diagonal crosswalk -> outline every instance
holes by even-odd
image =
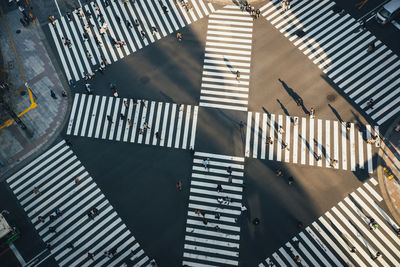
[[[244,158],[200,152],[195,152],[194,156],[188,208],[188,213],[184,245],[183,266],[213,266],[238,265],[240,236],[240,227],[237,221],[241,215],[244,168]]]
[[[380,134],[378,125],[373,128],[369,125],[357,125],[353,123],[349,123],[313,118],[305,118],[255,112],[248,112],[248,116],[246,132],[245,156],[249,157],[288,162],[298,164],[338,169],[355,171],[361,169],[367,169],[368,173],[373,173],[373,147],[379,147],[379,138],[373,139]]]
[[[198,106],[187,105],[152,101],[89,95],[76,93],[74,99],[66,134],[71,135],[104,139],[142,144],[163,146],[186,149],[194,148],[198,113]]]
[[[270,23],[286,37],[330,78],[335,85],[379,125],[384,123],[400,112],[400,59],[393,52],[367,30],[361,30],[359,23],[349,15],[344,13],[335,13],[332,8],[336,3],[330,0],[318,1],[305,1],[293,0],[289,10],[283,11],[279,0],[274,0],[269,2],[261,8],[262,14]],[[373,52],[368,52],[366,47],[374,41],[376,47]],[[368,104],[372,98],[373,105]]]
[[[147,266],[150,261],[129,230],[84,167],[64,141],[61,141],[31,162],[7,180],[7,182],[45,244],[50,244],[50,251],[60,266],[119,266],[124,263],[135,264],[135,266]],[[98,214],[91,218],[87,213],[96,207]],[[95,254],[93,260],[88,257],[88,252]],[[110,251],[114,253],[108,257],[103,252]]]
[[[215,12],[209,16],[203,71],[200,100],[200,106],[206,107],[228,109],[234,110],[247,111],[250,72],[250,68],[252,41],[253,19],[246,11],[241,11],[238,6],[225,6],[224,8]]]
[[[77,81],[96,70],[102,64],[111,64],[176,31],[183,27],[204,17],[215,11],[213,5],[203,0],[196,0],[184,1],[185,5],[176,0],[128,1],[109,1],[108,6],[105,1],[95,0],[74,11],[68,16],[64,16],[56,20],[55,24],[48,24],[55,46],[68,81]],[[64,40],[70,40],[70,45],[64,44]],[[120,41],[126,44],[113,44]]]
[[[399,227],[396,223],[384,210],[381,204],[383,199],[376,190],[377,182],[374,178],[371,178],[327,212],[286,243],[258,266],[296,266],[300,265],[305,266],[398,266],[400,262],[400,240],[398,236]],[[375,221],[377,228],[373,227]]]

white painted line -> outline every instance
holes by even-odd
[[[234,106],[228,105],[219,104],[215,104],[200,102],[200,106],[205,107],[217,108],[222,109],[227,109],[243,111],[247,111],[247,107]]]
[[[164,116],[162,126],[161,135],[160,146],[164,146],[165,137],[166,135],[167,124],[169,109],[170,104],[168,103],[165,104],[164,112]]]
[[[283,117],[282,115],[278,115],[278,130],[277,136],[278,134],[277,147],[276,160],[279,161],[281,161],[283,139],[282,135],[285,133],[281,132],[283,133],[280,132],[281,126],[283,131]]]
[[[156,122],[154,128],[154,133],[152,145],[156,145],[157,143],[157,138],[155,136],[156,133],[160,134],[159,131],[160,120],[161,118],[163,103],[161,102],[159,102],[158,105],[156,118]]]
[[[293,154],[293,163],[296,164],[298,163],[298,137],[299,139],[298,130],[299,119],[298,117],[294,117],[293,136],[293,144],[292,148]]]
[[[190,148],[194,149],[196,133],[197,122],[198,112],[198,106],[194,106],[193,118],[192,127],[191,137],[190,144]]]
[[[118,128],[115,141],[119,141],[121,140],[121,136],[124,123],[124,121],[127,121],[127,119],[123,120],[120,119],[122,118],[119,118],[118,123]],[[126,118],[127,116],[126,112],[126,107],[124,103],[124,101],[128,101],[127,100],[125,97],[121,102],[121,109],[120,114],[123,114]],[[127,122],[126,123],[127,125]]]
[[[265,113],[263,113],[262,122],[262,131],[261,148],[261,159],[265,159],[266,151],[266,144],[267,126],[267,114]]]
[[[356,157],[355,140],[355,136],[354,125],[355,124],[351,123],[350,134],[350,152],[351,162],[350,167],[351,165],[351,170],[354,171],[356,170]]]
[[[347,143],[346,128],[345,124],[342,124],[341,130],[342,140],[342,168],[343,170],[347,170]]]
[[[291,128],[290,130],[291,122],[291,118],[290,116],[286,116],[286,139],[285,144],[286,142],[285,157],[285,162],[290,162],[290,135]]]
[[[314,165],[315,152],[314,147],[315,140],[314,137],[314,119],[310,119],[310,134],[308,143],[309,147],[309,165]]]
[[[98,105],[100,98],[100,96],[96,95],[92,112],[90,116],[90,118],[91,116],[89,129],[87,137],[92,137],[95,122],[97,113]]]
[[[86,95],[84,94],[82,94],[78,113],[77,115],[77,119],[75,123],[74,131],[73,135],[78,135],[80,124],[81,119],[84,105],[85,105]]]
[[[85,116],[84,114],[84,119],[81,131],[80,136],[85,136],[87,125],[88,120],[93,96],[91,95],[88,96],[88,97],[86,109]]]
[[[186,149],[187,147],[188,134],[190,126],[190,121],[191,109],[191,105],[187,105],[186,110],[186,115],[184,127],[184,132],[182,144],[182,149]]]
[[[94,138],[99,138],[101,128],[102,120],[103,120],[107,121],[106,116],[103,116],[105,107],[106,106],[107,98],[108,97],[104,96],[103,95],[102,100],[100,107],[100,110],[97,122],[96,130]]]
[[[334,132],[334,157],[333,159],[337,161],[336,164],[335,168],[338,169],[339,169],[339,129],[338,122],[336,121],[333,122],[334,129],[333,134]]]
[[[137,100],[137,104],[136,105],[134,119],[132,129],[131,139],[130,141],[131,143],[135,142],[136,133],[138,124],[140,110],[141,108],[141,101],[139,100]]]
[[[76,108],[79,101],[79,94],[75,92],[74,99],[70,115],[70,117],[68,125],[67,132],[66,134],[69,135],[71,134],[72,128],[74,123]]]
[[[248,112],[247,122],[246,127],[246,135],[245,152],[245,157],[250,157],[250,150],[251,134],[252,116],[252,112]]]
[[[155,103],[157,102],[152,101],[151,104],[149,117],[148,124],[149,129],[146,130],[146,135],[145,144],[149,144],[150,142],[150,138],[152,135],[152,130],[153,126],[152,124],[154,115]]]
[[[330,168],[330,160],[332,159],[331,155],[330,140],[330,120],[326,120],[325,123],[325,157],[326,161],[325,165],[327,165],[324,167]]]
[[[258,144],[259,126],[259,122],[260,116],[259,112],[256,112],[255,115],[254,136],[253,145],[253,158],[257,158],[258,152]]]
[[[146,133],[147,129],[144,129],[144,124],[147,120],[146,121],[148,105],[148,100],[144,101],[143,108],[141,116],[141,119],[139,125],[139,133],[137,143],[141,144],[143,139],[144,133],[145,131]]]
[[[368,171],[369,173],[373,173],[373,169],[372,154],[372,144],[368,144],[368,143],[366,144],[367,148],[367,159]],[[367,139],[371,138],[371,127],[372,126],[368,125],[366,127],[366,139],[369,140]]]
[[[174,103],[172,106],[172,108],[169,131],[167,146],[167,147],[171,147],[172,146],[173,136],[175,124],[175,118],[177,106],[178,105]]]
[[[306,149],[307,145],[306,132],[307,128],[306,130],[307,121],[306,118],[302,118],[302,127],[301,140],[302,138],[301,147],[301,163],[302,165],[306,164]]]
[[[359,163],[358,165],[360,169],[364,169],[364,153],[363,149],[364,145],[363,133],[361,131],[357,131],[358,135],[358,145]]]
[[[128,99],[130,100],[127,100],[128,104],[128,110],[127,119],[127,123],[125,125],[125,129],[124,133],[123,142],[127,142],[128,141],[129,131],[132,126],[130,126],[128,122],[131,121],[132,124],[132,114],[134,106],[133,104],[133,100],[132,99]]]
[[[121,123],[119,117],[118,119],[119,114],[118,113],[120,98],[116,98],[116,101],[114,107],[113,115],[112,119],[113,123],[111,123],[109,138],[107,139],[111,140],[113,139],[116,126],[120,124]]]
[[[274,145],[275,141],[274,137],[275,131],[275,115],[273,114],[271,114],[270,123],[270,137],[273,142],[273,143],[269,145],[269,160],[273,160],[274,152]],[[279,149],[278,147],[277,149]]]

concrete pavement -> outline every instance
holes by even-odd
[[[38,105],[20,117],[27,127],[34,134],[31,138],[14,122],[11,126],[0,129],[0,162],[0,177],[4,178],[8,176],[7,172],[12,172],[13,168],[27,160],[37,152],[43,151],[56,137],[67,116],[69,98],[62,98],[63,83],[60,79],[59,72],[49,58],[53,57],[46,48],[47,42],[38,22],[27,27],[23,27],[19,20],[22,16],[17,9],[1,14],[0,27],[0,44],[4,65],[4,70],[9,78],[7,82],[11,84],[10,103],[15,113],[19,114],[28,108],[31,104],[28,92],[24,84],[26,80],[29,84],[33,93],[33,99]],[[55,92],[57,99],[53,99],[50,94],[50,89]]]
[[[400,223],[400,131],[395,131],[396,127],[400,124],[400,118],[397,118],[390,126],[386,132],[383,138],[384,142],[382,142],[381,149],[379,152],[378,166],[378,178],[381,191],[384,197],[386,203],[390,211],[397,222]],[[394,177],[391,179],[388,178],[384,171],[385,165],[393,173]]]

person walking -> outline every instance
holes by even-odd
[[[88,252],[88,258],[93,260],[94,262],[94,253]]]
[[[182,181],[178,181],[176,185],[176,187],[180,192],[182,189]]]
[[[238,80],[239,82],[240,78],[240,72],[238,69],[236,72],[236,80]]]
[[[153,35],[155,35],[158,31],[156,27],[155,26],[151,26],[151,30]]]
[[[203,165],[205,169],[209,171],[210,167],[209,166],[209,162],[210,162],[209,158],[203,160]]]
[[[310,108],[310,110],[309,114],[311,119],[313,119],[315,116],[315,112],[314,108]]]
[[[155,136],[157,140],[161,140],[161,137],[158,131],[155,133]]]
[[[120,120],[125,120],[126,118],[126,116],[122,113],[120,113]]]
[[[113,123],[112,119],[110,115],[107,115],[107,120],[111,123]]]
[[[371,109],[373,109],[374,101],[374,99],[372,98],[367,102],[366,109],[366,110]]]
[[[218,192],[222,192],[223,191],[222,186],[223,185],[219,184],[217,186],[217,190]]]
[[[281,133],[281,135],[285,133],[285,132],[282,126],[280,124],[278,131],[280,135]]]
[[[91,210],[89,210],[87,214],[89,218],[90,219],[94,220],[94,216]]]
[[[177,36],[176,34],[178,41],[182,41],[182,34],[179,32],[177,32]]]

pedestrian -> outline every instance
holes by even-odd
[[[125,20],[125,24],[127,28],[132,28],[132,26],[130,22],[131,21]]]
[[[20,18],[20,22],[24,27],[28,25],[23,18]]]
[[[279,167],[276,171],[276,175],[279,177],[283,175],[283,173],[281,169]]]
[[[99,213],[99,211],[95,206],[92,210],[94,216],[97,216]]]
[[[236,80],[238,80],[239,82],[240,78],[240,72],[238,69],[236,72]]]
[[[217,186],[217,190],[218,192],[222,192],[223,191],[222,186],[223,185],[219,184]]]
[[[162,5],[162,9],[164,13],[168,13],[168,9],[163,3]]]
[[[280,124],[278,131],[280,135],[281,133],[281,135],[285,133],[285,132],[282,126]]]
[[[142,39],[144,39],[146,37],[146,33],[142,30],[140,31]]]
[[[179,106],[179,111],[183,111],[184,107],[183,103],[182,105],[181,103]]]
[[[67,140],[66,138],[65,142],[67,146],[72,147],[73,145],[68,138]]]
[[[65,90],[61,90],[63,91],[61,93],[62,97],[66,98],[67,96],[67,94]]]
[[[209,169],[209,158],[203,160],[203,165],[205,169],[209,171],[210,167]]]
[[[260,14],[260,9],[257,9],[256,12],[256,18],[259,18]]]
[[[40,192],[38,187],[34,187],[33,192],[34,195],[39,195],[42,193]]]
[[[157,33],[158,32],[156,27],[152,26],[151,27],[152,33],[153,35]]]
[[[374,99],[372,98],[367,102],[366,109],[366,110],[371,109],[373,109],[374,101]]]
[[[260,221],[259,218],[255,218],[253,221],[254,226],[255,225],[259,225]]]
[[[94,262],[94,253],[88,252],[88,258],[92,259]]]
[[[107,115],[107,120],[111,123],[113,123],[112,119],[110,115]]]
[[[144,122],[143,127],[145,129],[150,129],[150,127],[149,127],[147,122]]]
[[[375,41],[372,41],[369,45],[367,49],[368,54],[369,53],[372,53],[375,49],[376,48],[375,43]]]
[[[107,249],[104,253],[104,254],[106,257],[111,258],[110,253]]]
[[[196,209],[195,212],[196,215],[200,216],[201,215],[201,211],[198,209]]]
[[[357,251],[357,250],[353,245],[351,248],[351,252],[354,253],[358,252]]]
[[[268,144],[272,145],[273,143],[273,141],[271,137],[267,137],[266,142]]]
[[[91,210],[89,210],[87,214],[89,218],[90,219],[94,220],[94,218],[93,214]]]
[[[221,232],[222,231],[220,227],[217,225],[214,227],[218,232]]]
[[[61,210],[57,207],[57,209],[56,207],[54,211],[57,216],[62,216],[62,214]]]
[[[300,242],[297,238],[294,242],[294,247],[299,248],[301,247],[299,247],[300,243]]]
[[[182,41],[182,34],[179,32],[177,32],[177,36],[176,34],[178,41]]]
[[[53,26],[54,27],[55,27],[56,21],[54,16],[49,16],[49,19]]]
[[[51,248],[51,244],[50,243],[46,243],[46,250],[47,248],[50,252]]]
[[[72,20],[72,16],[70,12],[68,11],[67,10],[66,15],[68,20],[71,21]]]
[[[315,112],[314,108],[310,108],[310,110],[309,114],[311,119],[313,119],[315,114]]]
[[[208,224],[208,220],[207,219],[203,217],[203,219],[202,220],[204,225],[207,225]]]
[[[76,176],[74,179],[74,181],[76,185],[80,183],[80,179],[79,176]]]
[[[291,5],[290,1],[288,0],[285,1],[286,10],[285,8],[286,11],[290,9]]]
[[[125,120],[126,118],[126,116],[122,113],[120,113],[120,120]]]
[[[86,50],[86,54],[88,58],[88,59],[92,59],[92,56],[90,52],[88,51],[90,50]]]
[[[155,134],[156,139],[161,140],[161,138],[159,133],[158,130]]]
[[[291,176],[289,177],[288,178],[288,183],[289,185],[293,184],[294,180],[295,179]]]
[[[297,224],[297,226],[299,229],[303,227],[303,223],[300,221],[298,221]]]
[[[141,103],[145,109],[146,107],[146,103],[142,98]]]
[[[301,259],[299,255],[297,255],[292,258],[296,261],[294,262],[300,263],[301,261]]]
[[[244,212],[247,210],[246,205],[245,207],[242,203],[241,207],[241,211]]]
[[[117,19],[118,24],[121,24],[121,18],[117,15],[115,15],[116,21]]]
[[[286,145],[285,141],[282,140],[281,143],[281,149],[286,149],[287,147],[287,143]],[[289,148],[288,149],[289,151]]]
[[[336,167],[336,165],[338,162],[339,161],[335,159],[331,159],[330,166],[332,167]]]
[[[56,227],[52,226],[49,227],[49,232],[54,233],[56,233]]]
[[[270,259],[269,259],[267,264],[268,264],[269,267],[271,267],[275,265],[275,263]]]
[[[176,185],[176,187],[180,192],[182,189],[182,181],[178,181]]]
[[[111,256],[113,256],[117,253],[117,249],[114,247],[112,248],[111,248],[109,252],[110,252]]]
[[[228,166],[227,168],[227,172],[230,176],[232,174],[232,170],[231,166]]]
[[[397,132],[400,132],[400,120],[394,130]]]
[[[38,221],[40,222],[44,222],[45,220],[46,219],[42,216],[38,216]]]
[[[317,161],[321,160],[322,158],[323,157],[315,152],[314,153],[316,160]]]
[[[124,100],[124,104],[127,109],[129,106],[128,101],[126,100]]]
[[[52,90],[50,90],[51,97],[54,99],[57,99],[55,92]]]
[[[376,260],[380,255],[381,257],[381,253],[378,251],[377,250],[376,254],[371,256],[372,260]]]
[[[73,249],[74,247],[73,243],[71,242],[70,241],[67,245],[68,248]]]
[[[140,25],[137,19],[134,20],[134,25],[135,27],[139,27]]]
[[[129,119],[128,118],[128,123],[129,127],[132,127],[133,125],[131,120]]]
[[[220,213],[216,213],[215,215],[215,219],[219,220],[220,218]]]

